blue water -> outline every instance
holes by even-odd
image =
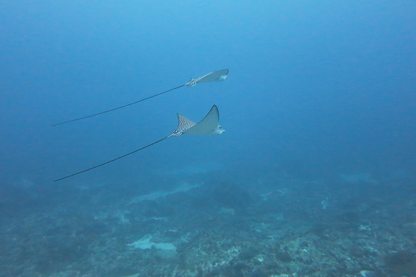
[[[31,208],[47,206],[48,211],[71,209],[55,199],[88,202],[96,195],[117,195],[120,187],[133,190],[133,196],[174,187],[182,183],[228,183],[231,190],[244,186],[248,194],[255,190],[265,193],[276,183],[289,187],[292,182],[315,184],[317,190],[330,188],[335,192],[319,194],[316,204],[345,187],[334,182],[354,183],[355,195],[371,195],[374,183],[387,187],[386,193],[378,197],[389,196],[401,182],[414,193],[416,158],[416,23],[414,12],[416,5],[413,1],[96,1],[37,1],[3,1],[0,6],[0,178],[2,189],[1,204],[3,219],[23,220],[37,215]],[[214,103],[219,107],[220,123],[226,132],[219,136],[184,136],[171,138],[116,162],[56,183],[54,180],[125,154],[169,135],[177,126],[177,112],[196,122],[205,116]],[[210,72],[228,68],[230,72],[226,81],[181,88],[141,103],[88,119],[54,127],[49,125],[123,105],[178,86]],[[58,267],[39,273],[49,277],[75,261],[76,254]],[[103,184],[111,184],[81,198],[79,188],[99,187]],[[31,276],[27,268],[18,274],[4,273],[0,276]],[[394,198],[395,203],[406,202],[405,193]],[[400,225],[416,221],[411,215]],[[90,275],[88,267],[79,271]],[[389,270],[404,274],[411,271]],[[128,194],[119,197],[128,202]],[[129,239],[129,244],[142,236]],[[72,191],[66,199],[67,189]]]

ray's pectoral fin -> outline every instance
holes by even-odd
[[[178,126],[178,130],[181,134],[192,135],[217,135],[221,134],[225,131],[219,124],[219,111],[217,106],[213,104],[213,106],[207,115],[200,122],[196,124],[183,116],[179,114],[178,115],[179,122]]]
[[[196,79],[191,79],[188,83],[184,84],[188,87],[194,86],[198,83],[217,82],[223,81],[228,77],[229,69],[224,69],[222,70],[221,70],[209,73],[203,76]]]
[[[217,82],[224,81],[228,76],[229,71],[228,69],[224,69],[222,70],[221,70],[207,74],[201,77],[196,80],[196,83],[202,83],[213,82]]]

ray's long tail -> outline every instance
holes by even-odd
[[[183,84],[183,85],[176,87],[160,93],[147,97],[131,103],[127,104],[114,108],[108,110],[93,114],[77,118],[50,125],[52,127],[68,123],[81,120],[92,117],[100,115],[106,113],[110,112],[136,104],[152,98],[166,93],[180,88],[185,86],[187,84]]]
[[[92,170],[110,163],[123,158],[130,155],[149,147],[158,143],[172,136],[172,134],[150,144],[140,148],[128,153],[113,159],[100,164],[83,170],[66,176],[58,179],[54,180],[54,182],[57,182],[82,173]]]

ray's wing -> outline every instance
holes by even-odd
[[[196,125],[196,123],[179,114],[177,114],[178,118],[178,128],[173,132],[171,136],[178,136],[182,135],[185,131],[191,128]]]
[[[213,105],[213,106],[207,115],[200,122],[184,131],[183,134],[192,135],[208,135],[213,131],[218,128],[219,124],[219,113],[218,109],[216,105]]]
[[[203,76],[196,79],[193,79],[184,85],[188,86],[186,87],[194,86],[198,83],[217,82],[222,81],[226,79],[229,72],[229,70],[228,69],[224,69],[222,70],[221,70],[209,73]]]
[[[215,82],[222,81],[226,79],[229,72],[229,70],[228,69],[225,69],[221,70],[207,74],[197,79],[196,82],[199,83]]]

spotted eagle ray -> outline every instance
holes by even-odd
[[[196,123],[177,113],[178,119],[178,128],[169,135],[163,138],[145,146],[123,155],[103,163],[63,177],[56,180],[54,182],[60,181],[67,178],[83,173],[102,166],[110,163],[125,157],[149,147],[171,137],[178,137],[182,135],[218,135],[222,134],[225,130],[219,125],[219,112],[217,106],[213,104],[213,106],[206,116],[198,123]]]
[[[225,80],[229,71],[228,69],[225,69],[213,72],[212,72],[205,75],[196,79],[192,79],[188,82],[184,84],[179,86],[157,94],[127,104],[114,108],[93,114],[65,121],[58,123],[53,124],[50,126],[55,126],[64,124],[84,119],[92,117],[117,110],[122,108],[136,104],[152,98],[166,93],[180,88],[185,86],[188,87],[192,87],[199,83],[217,82]]]

